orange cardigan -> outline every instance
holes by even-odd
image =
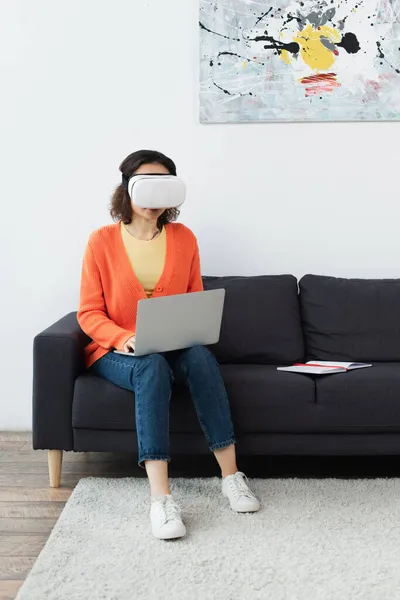
[[[148,297],[133,271],[121,237],[120,222],[97,230],[90,236],[83,260],[78,320],[82,330],[93,340],[85,349],[85,362],[87,368],[111,350],[115,349],[122,350],[125,342],[136,333],[137,302]],[[154,291],[153,297],[203,291],[198,246],[194,235],[184,224],[166,224],[167,244],[164,269]]]

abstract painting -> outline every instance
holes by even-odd
[[[400,0],[200,0],[200,121],[206,123],[281,121],[376,121],[400,119]]]

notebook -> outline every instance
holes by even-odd
[[[324,375],[338,373],[343,373],[348,371],[370,367],[372,366],[371,364],[352,362],[326,361],[310,361],[304,364],[299,363],[286,367],[278,367],[276,370],[283,371],[316,375]]]

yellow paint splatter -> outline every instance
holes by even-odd
[[[243,70],[247,65],[247,61],[243,61],[242,66]]]
[[[300,54],[305,63],[313,69],[319,71],[329,70],[335,61],[335,54],[320,41],[322,36],[334,44],[341,42],[341,34],[335,29],[326,25],[322,26],[316,30],[310,23],[292,39],[300,45]],[[293,56],[286,50],[280,51],[280,58],[287,64],[291,64]]]
[[[321,39],[322,36],[333,43],[337,43],[341,41],[341,34],[335,29],[325,25],[315,30],[310,23],[293,39],[300,45],[300,53],[305,63],[315,70],[329,70],[335,61],[335,56],[332,51],[322,44]]]
[[[286,50],[282,50],[280,54],[281,61],[282,59],[286,64],[290,64],[291,62],[291,57],[290,53]]]

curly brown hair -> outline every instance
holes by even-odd
[[[126,178],[130,179],[139,168],[141,166],[145,164],[160,164],[164,166],[171,175],[177,175],[177,171],[175,163],[165,155],[159,152],[151,150],[139,150],[129,155],[121,164],[119,169]],[[132,223],[133,213],[131,199],[128,192],[122,183],[117,186],[111,199],[110,214],[114,221],[123,221],[124,225]],[[163,214],[159,217],[157,225],[160,229],[166,224],[177,220],[180,212],[177,208],[165,209]]]

